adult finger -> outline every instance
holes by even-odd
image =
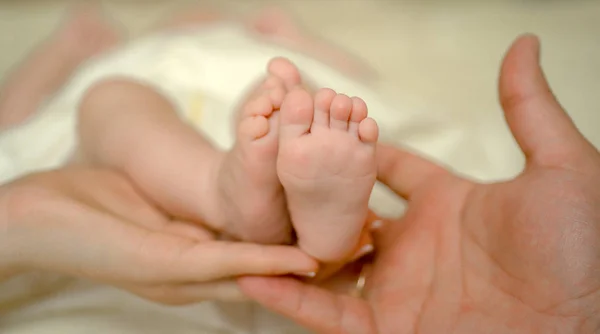
[[[138,241],[131,243],[130,248],[125,248],[124,262],[135,263],[139,265],[138,272],[144,275],[145,280],[160,282],[202,282],[243,275],[274,275],[295,274],[307,276],[318,271],[318,263],[300,250],[290,246],[266,246],[248,243],[217,241],[198,242],[187,239],[179,238],[155,232],[151,232],[137,237]]]
[[[379,144],[377,147],[378,179],[397,194],[406,199],[410,199],[412,193],[422,185],[433,177],[448,173],[448,171],[440,166],[432,162],[407,151],[389,145]]]
[[[305,284],[290,278],[244,277],[238,280],[241,289],[249,297],[269,309],[289,318],[298,323],[318,333],[354,333],[367,334],[376,332],[372,314],[366,302],[359,299],[341,295],[336,295],[321,288]]]
[[[241,291],[237,283],[233,280],[220,281],[204,283],[175,285],[141,286],[123,286],[121,287],[145,299],[168,305],[184,305],[198,303],[207,300],[215,300],[231,302],[238,302],[247,301],[248,299]]]
[[[210,281],[230,277],[245,275],[277,275],[294,274],[304,276],[314,276],[318,269],[318,262],[307,255],[297,248],[289,246],[267,246],[247,243],[216,241],[187,244],[178,239],[176,244],[167,245],[172,242],[165,239],[161,234],[155,241],[151,240],[147,241],[149,249],[161,250],[158,252],[144,252],[143,257],[140,261],[144,263],[150,275],[159,278],[163,277],[168,280],[193,281],[191,282]],[[170,267],[171,273],[164,274],[164,267]],[[159,272],[154,268],[163,267]]]
[[[505,57],[501,71],[499,86],[500,101],[504,110],[506,119],[514,136],[528,160],[530,164],[559,167],[572,164],[574,166],[580,165],[581,150],[590,150],[591,146],[581,134],[554,96],[546,80],[539,62],[540,54],[540,45],[537,37],[530,35],[525,35],[516,40]]]
[[[39,205],[37,212],[42,217],[48,217],[44,224],[22,222],[10,243],[31,245],[18,254],[21,261],[27,268],[46,270],[113,282],[162,283],[202,282],[243,275],[277,275],[295,273],[299,274],[315,272],[318,268],[317,262],[298,249],[287,246],[265,246],[241,243],[212,241],[198,241],[158,231],[152,231],[88,209],[77,204],[50,201],[47,206]],[[70,213],[66,216],[54,217],[56,210]]]

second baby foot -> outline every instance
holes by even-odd
[[[277,161],[277,172],[285,190],[292,222],[297,234],[300,248],[309,254],[324,262],[335,262],[345,260],[358,244],[368,213],[368,201],[376,179],[375,145],[378,137],[378,128],[374,120],[367,117],[367,107],[363,100],[356,98],[351,98],[328,89],[320,89],[313,99],[307,91],[298,88],[288,93],[281,107],[279,153]]]
[[[284,193],[276,172],[276,160],[278,152],[278,134],[279,110],[287,90],[286,86],[292,85],[290,78],[300,77],[298,71],[292,64],[282,59],[276,59],[269,64],[268,76],[242,108],[237,128],[236,142],[232,150],[225,155],[219,174],[219,194],[221,198],[222,209],[225,213],[229,232],[242,240],[263,243],[288,243],[291,238],[291,227]]]

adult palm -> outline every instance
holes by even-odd
[[[481,184],[460,178],[440,167],[409,153],[385,146],[379,148],[380,180],[408,201],[408,211],[399,221],[390,221],[377,237],[378,249],[367,283],[364,300],[337,294],[290,279],[249,277],[239,280],[246,294],[268,307],[318,332],[327,333],[590,333],[600,329],[597,313],[600,300],[600,156],[595,148],[584,139],[552,95],[539,66],[539,43],[535,37],[525,36],[516,41],[504,62],[500,83],[500,93],[507,120],[528,161],[524,172],[513,180],[491,184]]]

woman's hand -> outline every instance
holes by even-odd
[[[121,287],[147,299],[169,304],[185,304],[207,299],[237,300],[242,297],[231,278],[242,275],[277,275],[293,273],[300,274],[317,271],[317,263],[299,250],[284,246],[264,246],[242,243],[215,241],[211,233],[195,225],[172,221],[143,197],[126,178],[114,171],[79,167],[72,167],[59,170],[30,175],[0,188],[0,277],[31,270],[43,270],[81,277]]]

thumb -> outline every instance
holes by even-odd
[[[585,152],[589,152],[591,146],[578,130],[552,93],[539,63],[540,53],[540,44],[537,37],[530,35],[525,35],[516,40],[505,57],[502,67],[499,84],[500,101],[504,110],[506,119],[514,136],[525,155],[529,164],[558,167],[576,166],[580,157],[585,156]]]
[[[376,329],[370,309],[364,301],[347,296],[337,295],[316,286],[309,285],[290,278],[243,277],[237,280],[241,289],[246,295],[265,307],[286,317],[318,333],[357,333],[365,334],[376,333]]]

